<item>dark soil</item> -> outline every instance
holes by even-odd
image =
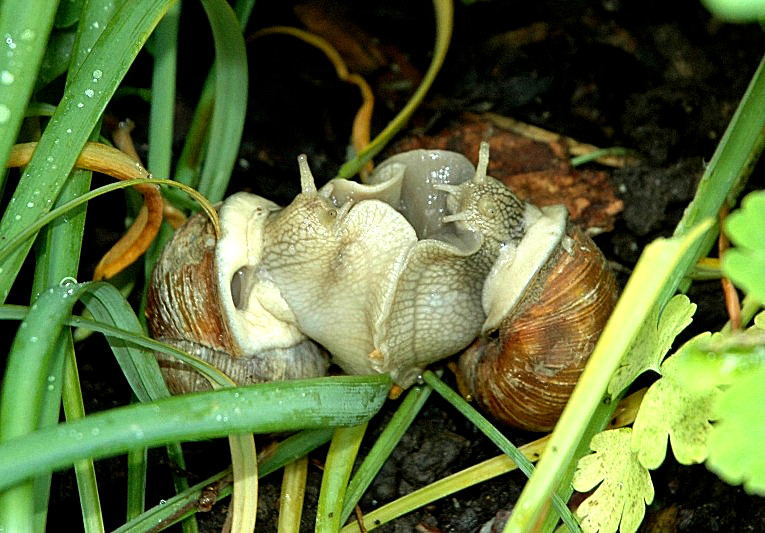
[[[765,39],[757,25],[733,26],[714,20],[696,0],[627,2],[621,0],[508,2],[491,0],[468,5],[456,4],[454,36],[445,65],[429,95],[403,135],[436,134],[463,121],[463,112],[495,112],[602,147],[621,146],[636,150],[642,158],[638,166],[610,171],[612,182],[625,206],[612,231],[596,237],[623,284],[645,245],[658,236],[670,236],[765,49]],[[356,89],[338,81],[322,55],[303,44],[285,37],[270,37],[248,45],[252,60],[249,119],[232,190],[248,189],[286,204],[298,190],[296,155],[306,152],[317,180],[331,178],[346,157],[350,125],[359,101]],[[437,479],[498,454],[495,447],[434,394],[360,504],[368,511]],[[765,531],[765,500],[724,484],[702,466],[685,467],[670,461],[652,474],[657,495],[647,514],[642,531]],[[435,30],[429,3],[393,2],[345,2],[335,18],[359,26],[383,47],[393,48],[421,74],[427,68]],[[521,473],[512,473],[439,501],[379,529],[383,531],[416,531],[476,532],[498,513],[511,509],[525,482]],[[190,112],[197,96],[201,68],[210,58],[207,27],[197,3],[184,3],[181,72],[191,73],[179,86],[182,109]],[[126,401],[128,392],[107,381],[117,373],[100,340],[92,339],[84,348],[83,378],[92,411]],[[366,75],[378,95],[374,126],[378,130],[397,112],[411,91],[412,76],[384,66]],[[689,296],[699,306],[690,334],[719,328],[726,319],[718,282],[694,284]],[[109,488],[101,494],[111,528],[124,520],[124,458],[101,462],[99,474]],[[198,480],[227,465],[227,448],[224,441],[188,444],[191,476]],[[73,474],[56,475],[50,523],[78,523]],[[250,29],[276,24],[301,25],[288,3],[265,0],[256,5]],[[148,506],[172,495],[168,467],[159,450],[152,452]],[[263,480],[258,531],[274,531],[280,473]],[[133,118],[139,125],[136,135],[140,142],[146,110],[141,103],[124,99],[110,111]],[[311,467],[303,530],[311,532],[320,472]],[[218,531],[223,522],[225,501],[200,517],[204,531]],[[396,406],[392,402],[372,422],[367,447]],[[119,230],[98,226],[103,220],[93,214],[89,218],[93,235]],[[519,445],[535,436],[508,429],[507,435]],[[751,181],[762,187],[761,164]],[[179,116],[179,129],[189,120],[183,112]],[[311,457],[323,461],[321,450]]]

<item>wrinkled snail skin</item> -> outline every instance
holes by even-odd
[[[152,335],[198,355],[227,372],[237,383],[323,375],[328,367],[322,348],[349,374],[389,373],[402,389],[412,385],[427,365],[464,350],[458,363],[473,398],[499,421],[531,430],[550,430],[562,410],[616,301],[617,290],[604,256],[583,232],[570,224],[565,206],[536,207],[520,200],[500,182],[486,175],[489,145],[482,142],[477,169],[464,156],[452,152],[416,150],[395,156],[381,163],[365,184],[333,179],[318,191],[304,155],[299,158],[302,191],[285,209],[255,195],[239,193],[226,200],[220,209],[223,236],[216,242],[210,224],[200,216],[192,217],[165,249],[152,277],[147,314]],[[187,391],[206,385],[203,379],[169,357],[159,355],[161,364],[173,391]]]
[[[509,425],[532,431],[550,431],[557,421],[615,304],[618,292],[615,281],[602,254],[588,236],[579,228],[567,224],[565,237],[519,295],[513,309],[491,326],[460,356],[459,368],[474,400],[495,418]],[[497,289],[489,298],[503,298],[502,291]]]
[[[484,319],[480,291],[502,245],[511,245],[519,229],[509,226],[523,223],[524,207],[505,187],[476,169],[459,154],[420,151],[389,159],[367,185],[333,181],[317,192],[310,172],[301,161],[302,193],[267,225],[261,274],[274,282],[294,313],[300,330],[327,348],[338,365],[349,373],[390,372],[396,384],[409,387],[428,364],[446,357],[467,346],[479,332]],[[414,157],[420,164],[410,164]]]
[[[326,354],[289,322],[291,314],[275,288],[253,276],[253,266],[259,262],[263,228],[268,217],[279,208],[271,202],[259,197],[242,193],[231,197],[219,208],[223,234],[217,242],[211,223],[201,214],[192,216],[177,232],[162,252],[153,273],[147,297],[147,319],[152,337],[195,355],[223,371],[238,384],[326,375],[328,361]],[[181,393],[209,389],[207,381],[185,364],[170,356],[156,352],[163,374],[172,392]],[[279,317],[265,311],[259,300],[264,301]]]

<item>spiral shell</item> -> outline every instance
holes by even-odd
[[[504,423],[532,431],[549,431],[558,419],[615,304],[618,292],[615,281],[602,254],[588,236],[579,228],[568,225],[564,237],[518,297],[517,302],[499,321],[488,325],[482,335],[460,356],[459,367],[473,399],[485,410]],[[488,297],[501,298],[502,291],[497,288],[489,288],[498,291]]]

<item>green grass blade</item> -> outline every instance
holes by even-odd
[[[342,165],[338,172],[337,178],[349,178],[356,174],[363,166],[380,152],[400,129],[404,126],[419,105],[434,81],[444,61],[451,37],[453,22],[453,5],[451,0],[433,0],[436,19],[436,36],[433,56],[430,65],[417,89],[410,99],[393,120],[373,139],[371,143],[351,160]]]
[[[84,529],[87,533],[104,531],[104,526],[94,465],[92,459],[83,459],[74,463],[74,468],[76,476],[82,511]],[[75,420],[85,417],[85,412],[73,345],[67,341],[67,361],[65,368],[63,384],[63,404],[66,420]],[[71,335],[67,339],[71,342]]]
[[[143,513],[145,509],[145,493],[147,474],[147,448],[136,448],[127,452],[127,503],[126,520],[131,520]]]
[[[244,387],[223,389],[161,399],[156,401],[132,405],[90,415],[82,419],[39,430],[0,444],[0,490],[4,489],[43,472],[63,468],[84,457],[100,458],[114,455],[139,446],[151,447],[182,440],[196,440],[246,432],[265,433],[359,425],[376,413],[387,397],[390,381],[387,375],[370,376],[347,376],[267,383]]]
[[[50,414],[52,404],[58,405],[61,392],[59,384],[62,380],[64,350],[61,349],[63,323],[84,287],[74,285],[54,287],[42,293],[32,306],[26,319],[20,325],[9,354],[0,395],[0,443],[31,433],[45,423],[45,413]],[[7,531],[23,531],[32,530],[35,519],[35,488],[33,482],[26,482],[0,494],[0,522]],[[49,473],[51,469],[42,469],[35,473],[41,475]]]
[[[236,160],[244,124],[247,101],[248,69],[245,45],[238,21],[232,8],[223,0],[202,0],[202,4],[207,14],[213,34],[216,52],[215,69],[215,99],[211,121],[207,150],[199,185],[199,191],[214,203],[223,198]]]
[[[764,55],[747,89],[702,176],[693,199],[686,209],[674,232],[675,236],[684,235],[701,221],[707,218],[717,218],[719,211],[729,197],[733,199],[740,191],[754,168],[765,146],[765,57]],[[693,263],[708,252],[716,239],[717,231],[715,226],[698,245]],[[681,290],[686,290],[691,280],[687,280],[681,283]]]
[[[36,151],[21,178],[8,207],[0,220],[0,234],[9,239],[47,212],[61,190],[68,174],[87,139],[121,80],[151,31],[169,6],[172,0],[140,0],[124,3],[112,17],[103,33],[83,62],[81,67],[66,89],[62,99],[44,132]],[[0,302],[4,301],[32,244],[30,239],[0,262]],[[24,11],[30,7],[27,2]]]
[[[492,441],[504,453],[510,457],[524,474],[529,477],[533,474],[534,468],[530,461],[491,423],[460,396],[445,384],[431,371],[426,371],[423,375],[424,381],[457,409]],[[581,531],[576,520],[558,493],[552,495],[553,506],[570,531],[575,533]]]
[[[299,533],[300,529],[307,477],[308,461],[307,457],[303,457],[285,466],[283,476],[280,498],[280,503],[277,533]]]
[[[162,377],[156,359],[150,351],[118,338],[107,335],[107,340],[125,376],[138,399],[143,402],[168,396],[169,391]],[[140,336],[144,334],[143,330],[132,308],[119,291],[113,285],[106,283],[93,283],[90,287],[89,291],[83,294],[82,298],[89,311],[95,319]]]
[[[318,504],[315,531],[319,533],[334,533],[341,528],[342,508],[347,486],[358,450],[367,427],[367,423],[356,426],[336,429],[332,439],[325,464]]]
[[[4,0],[0,5],[0,35],[3,41],[0,47],[3,51],[0,55],[0,169],[4,168],[9,152],[17,137],[46,47],[46,43],[52,28],[58,2],[51,0]]]
[[[340,523],[344,524],[383,465],[426,402],[433,388],[417,386],[410,389],[399,407],[377,440],[348,485],[343,506]]]
[[[210,486],[215,487],[216,499],[220,500],[231,494],[231,485],[222,482],[231,475],[231,470],[227,469],[191,487],[186,491],[148,510],[140,516],[117,529],[114,533],[142,532],[159,525],[166,526],[191,515],[195,512],[202,493]],[[332,428],[313,430],[304,430],[289,437],[264,453],[258,464],[258,476],[261,478],[296,460],[322,445],[330,441],[334,432]]]
[[[176,2],[168,11],[152,35],[154,64],[152,77],[151,100],[148,137],[149,151],[146,167],[157,177],[167,178],[171,176],[172,151],[177,69],[178,41],[178,34],[181,4]]]

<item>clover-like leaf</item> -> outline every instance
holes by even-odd
[[[671,346],[676,336],[691,323],[696,307],[685,295],[675,295],[666,305],[659,319],[659,309],[655,308],[643,325],[631,346],[627,354],[614,374],[608,386],[608,392],[613,396],[617,395],[634,381],[641,374],[647,370],[654,370],[659,371],[661,362]]]
[[[672,374],[683,387],[692,391],[700,391],[733,383],[738,377],[746,375],[754,369],[765,367],[765,329],[756,325],[746,330],[724,333],[703,333],[684,344],[668,361],[672,361]]]
[[[649,471],[638,462],[637,455],[629,449],[633,432],[629,427],[600,432],[594,436],[589,447],[594,451],[579,460],[572,482],[576,491],[585,492],[600,484],[596,491],[581,504],[577,511],[583,531],[607,533],[614,532],[618,530],[624,533],[636,531],[643,519],[645,512],[645,506],[653,501],[654,491]]]
[[[717,388],[695,389],[685,388],[677,377],[677,372],[673,354],[662,366],[662,377],[653,384],[646,393],[634,423],[631,447],[637,454],[641,464],[647,468],[654,469],[661,465],[666,455],[668,437],[675,457],[682,465],[702,462],[706,459],[708,451],[708,438],[713,426],[709,422],[713,417],[713,409],[720,392]]]
[[[743,199],[741,207],[727,218],[725,222],[725,230],[735,247],[727,250],[722,257],[722,268],[724,273],[738,286],[742,288],[751,296],[760,302],[765,302],[765,242],[762,232],[765,227],[765,191],[758,191],[748,195]]]
[[[765,330],[765,311],[763,311],[759,313],[754,317],[754,327]]]
[[[717,406],[719,418],[712,430],[709,439],[709,456],[706,463],[708,468],[730,484],[744,484],[744,488],[747,492],[765,495],[765,456],[762,452],[765,441],[765,424],[763,424],[763,405],[765,405],[765,368],[757,368],[737,378],[727,390],[722,393]]]

